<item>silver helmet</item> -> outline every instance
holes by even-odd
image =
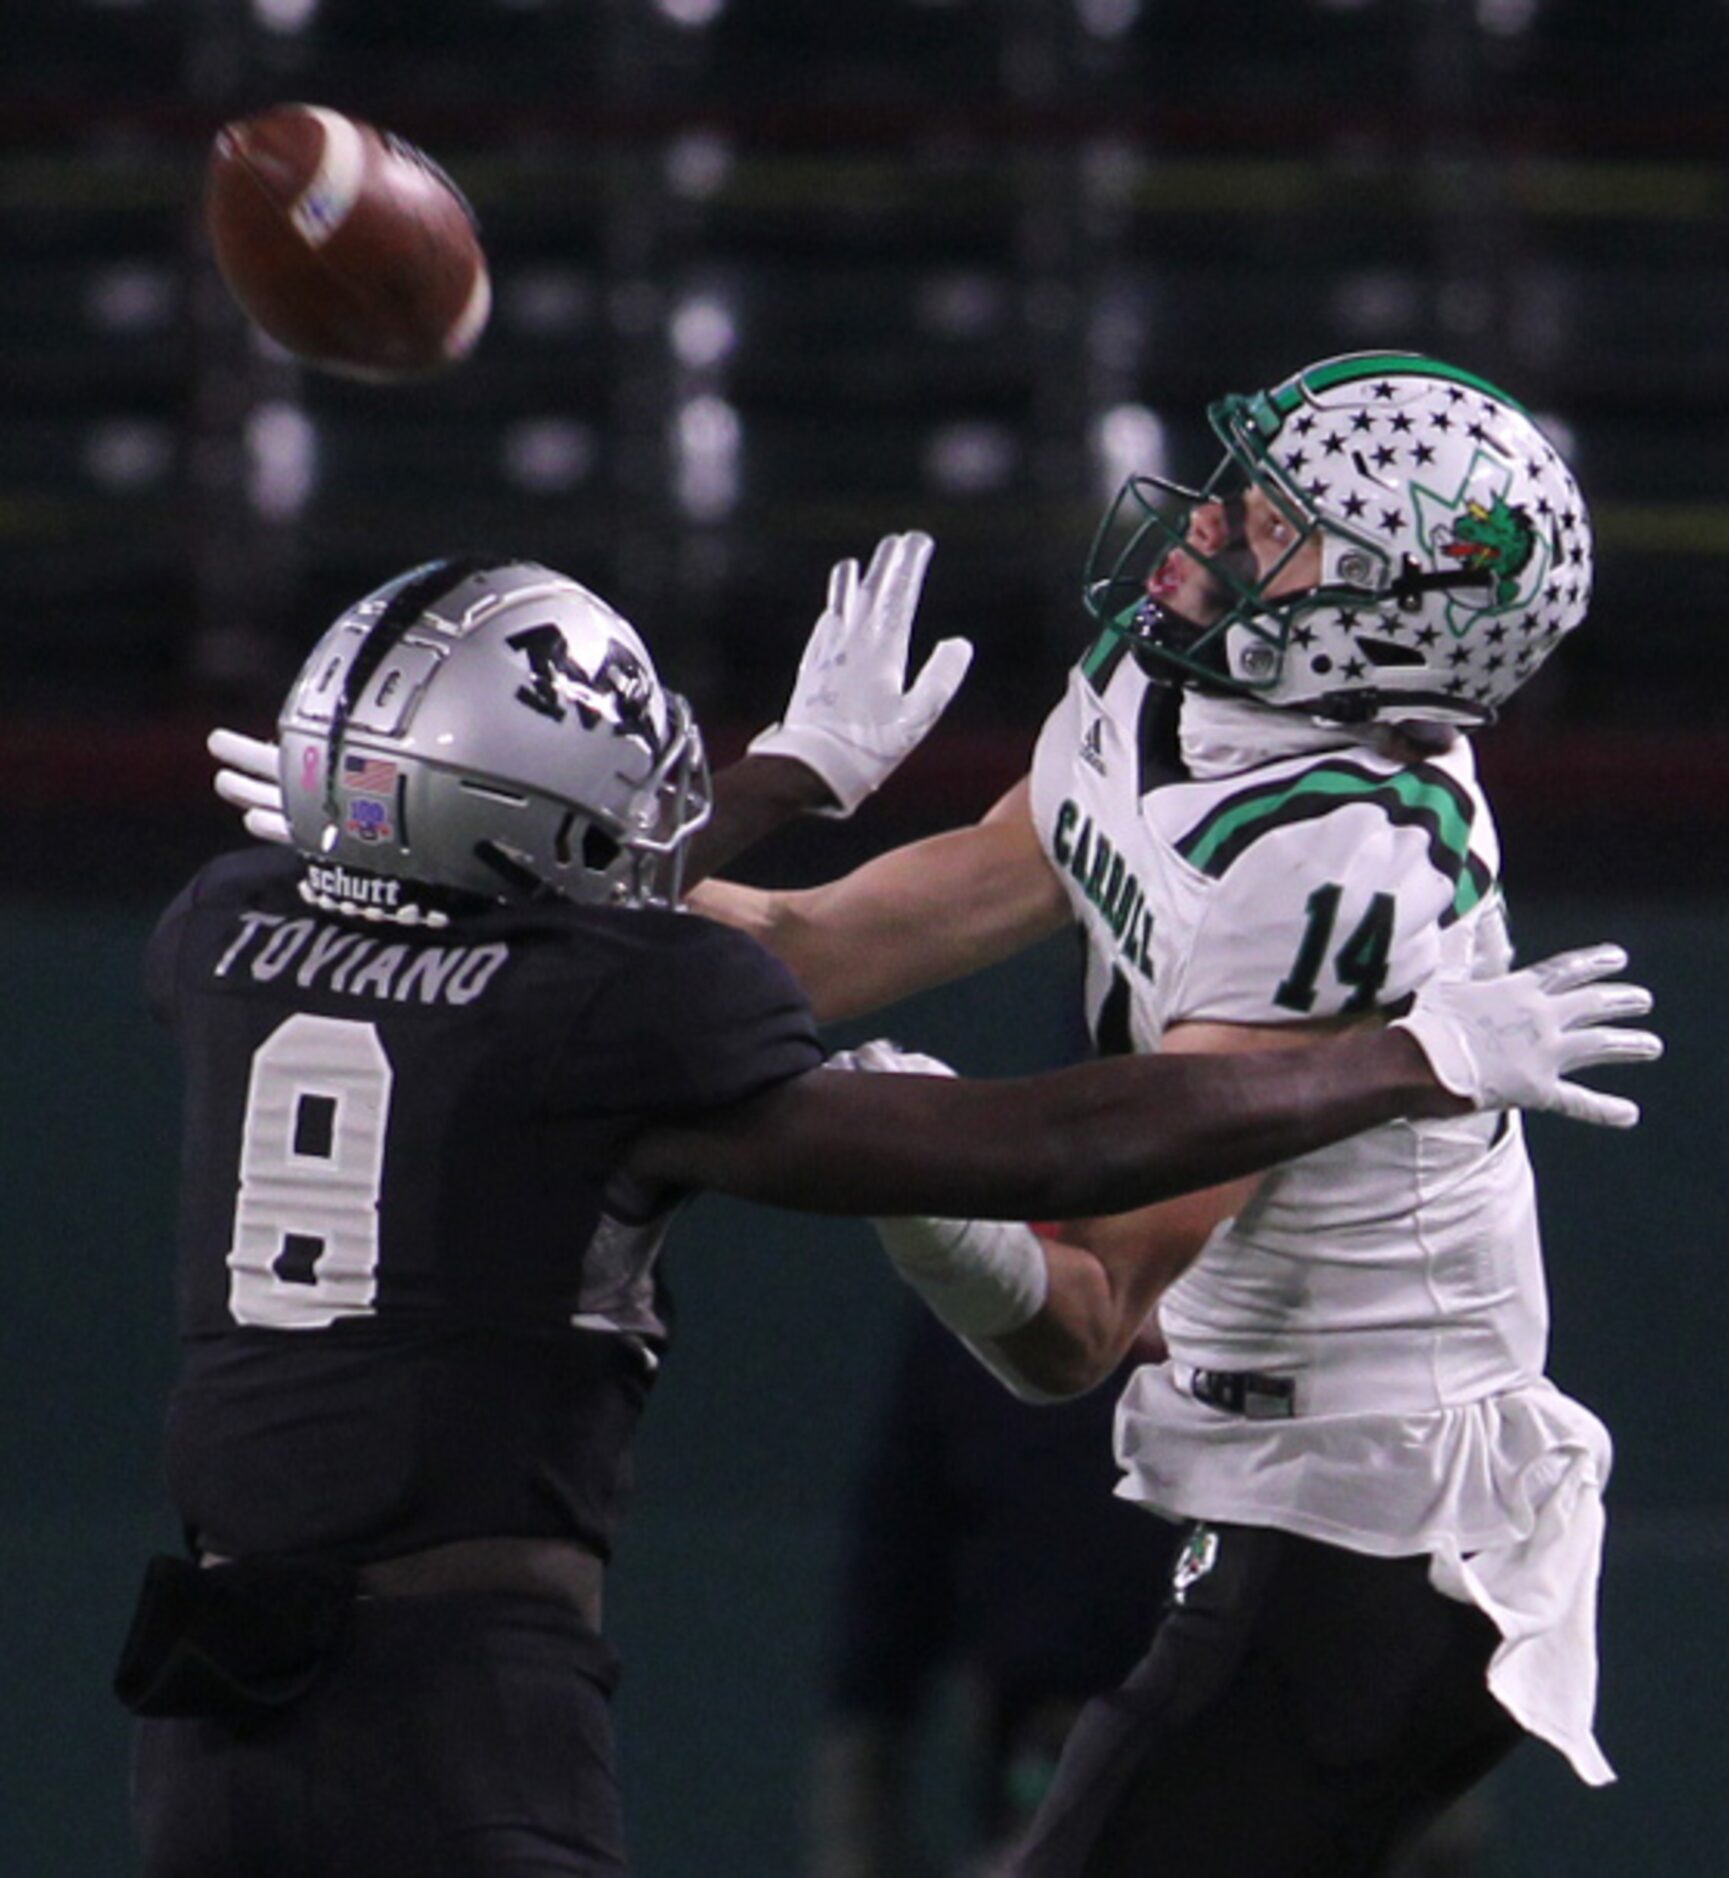
[[[1146,476],[1130,477],[1101,525],[1089,563],[1085,598],[1093,614],[1134,641],[1176,682],[1245,695],[1269,705],[1351,723],[1421,720],[1466,724],[1486,722],[1585,615],[1592,582],[1592,536],[1585,505],[1571,471],[1531,417],[1505,393],[1470,372],[1414,353],[1365,353],[1318,362],[1262,394],[1226,396],[1209,407],[1208,417],[1227,454],[1198,491]],[[1275,567],[1258,566],[1242,535],[1242,514],[1262,497],[1283,520],[1289,548]],[[1203,618],[1160,604],[1179,556],[1211,578]],[[1190,516],[1205,503],[1234,519],[1222,545],[1206,553],[1191,539]],[[1279,575],[1307,550],[1316,573],[1296,583]]]
[[[701,740],[684,698],[662,687],[641,637],[612,607],[572,579],[536,562],[469,558],[428,563],[382,586],[348,609],[321,638],[291,689],[279,721],[280,771],[287,816],[296,847],[325,863],[498,898],[525,898],[547,890],[583,902],[671,905],[679,898],[684,845],[708,817],[711,796]]]

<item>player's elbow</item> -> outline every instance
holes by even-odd
[[[1023,1400],[1039,1405],[1052,1405],[1075,1400],[1096,1389],[1110,1372],[1109,1367],[1090,1360],[1076,1359],[1041,1363],[1035,1373],[1026,1376],[1022,1387],[1016,1390]]]
[[[996,1372],[1021,1399],[1038,1403],[1053,1403],[1075,1399],[1093,1390],[1110,1375],[1115,1365],[1115,1353],[1104,1336],[1089,1328],[1081,1328],[1047,1312],[1025,1327],[995,1340],[1001,1363]]]
[[[962,1339],[1002,1386],[1023,1403],[1037,1407],[1052,1406],[1076,1399],[1097,1385],[1104,1375],[1086,1364],[1067,1360],[1042,1349],[1018,1356],[1011,1353],[1016,1339],[1012,1336],[990,1340]]]

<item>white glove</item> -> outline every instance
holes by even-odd
[[[873,1039],[853,1049],[835,1052],[826,1059],[824,1067],[840,1070],[917,1074],[955,1078],[958,1073],[951,1065],[930,1055],[906,1050],[888,1039]]]
[[[1604,944],[1559,954],[1512,974],[1479,980],[1436,979],[1419,991],[1410,1012],[1394,1024],[1413,1033],[1442,1086],[1480,1109],[1519,1107],[1552,1111],[1574,1120],[1627,1129],[1640,1119],[1637,1103],[1565,1080],[1568,1072],[1594,1065],[1654,1060],[1662,1054],[1662,1041],[1650,1031],[1603,1027],[1651,1010],[1651,992],[1636,984],[1596,982],[1626,968],[1627,956],[1619,946]]]
[[[885,536],[879,543],[861,580],[857,560],[843,560],[831,570],[827,604],[806,645],[783,720],[759,733],[748,746],[750,754],[791,757],[811,769],[829,788],[838,806],[819,812],[840,818],[850,815],[924,738],[960,686],[972,658],[972,643],[960,637],[941,641],[910,685],[906,679],[910,631],[934,542],[921,532]]]
[[[278,768],[278,747],[274,742],[260,741],[226,729],[217,729],[207,739],[207,750],[221,765],[214,779],[214,790],[223,801],[242,810],[244,827],[258,840],[292,846],[292,837],[287,819]]]

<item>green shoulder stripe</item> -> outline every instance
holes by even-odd
[[[1467,793],[1439,768],[1423,763],[1386,775],[1343,760],[1317,764],[1299,776],[1244,788],[1217,805],[1175,844],[1180,854],[1200,870],[1217,879],[1261,836],[1294,823],[1320,818],[1343,806],[1364,805],[1379,809],[1394,825],[1419,827],[1427,834],[1429,860],[1454,887],[1453,903],[1441,923],[1450,924],[1477,904],[1493,884],[1487,867],[1468,847],[1475,807]]]

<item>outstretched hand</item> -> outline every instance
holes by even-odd
[[[835,807],[820,812],[843,817],[851,814],[921,742],[958,690],[972,658],[972,645],[962,637],[942,640],[910,683],[907,670],[911,628],[934,543],[925,533],[887,535],[878,545],[862,577],[856,559],[843,560],[831,570],[827,603],[807,643],[783,719],[760,733],[748,746],[750,754],[792,757],[819,776],[835,798]]]
[[[1663,1054],[1662,1040],[1652,1032],[1624,1027],[1623,1020],[1649,1013],[1654,999],[1645,987],[1620,981],[1602,982],[1627,967],[1627,955],[1619,946],[1604,944],[1562,953],[1505,976],[1478,980],[1436,979],[1419,991],[1411,1010],[1394,1024],[1415,1036],[1441,1085],[1479,1109],[1517,1106],[1554,1112],[1574,1120],[1627,1129],[1639,1120],[1639,1106],[1627,1098],[1598,1091],[1568,1079],[1571,1073],[1591,1066],[1651,1061]]]

